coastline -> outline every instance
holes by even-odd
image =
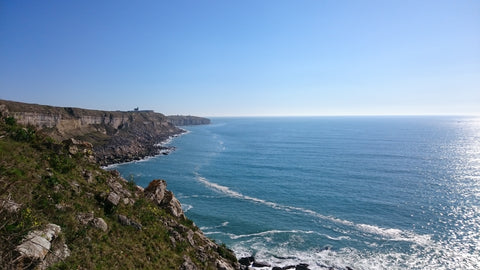
[[[168,138],[160,142],[153,145],[154,147],[159,148],[159,152],[153,155],[149,155],[141,156],[140,155],[133,159],[128,161],[114,163],[103,166],[101,164],[101,168],[105,170],[113,170],[118,166],[124,164],[135,163],[140,162],[144,162],[156,157],[164,155],[168,155],[176,150],[176,147],[172,146],[168,146],[174,139],[190,133],[190,131],[184,128],[178,127],[181,131],[180,133],[175,134],[168,136]]]

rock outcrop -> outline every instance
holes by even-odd
[[[185,216],[181,207],[180,202],[176,199],[171,191],[166,190],[167,185],[165,180],[153,180],[144,191],[145,197],[150,199],[157,205],[166,209],[175,217],[185,219]]]

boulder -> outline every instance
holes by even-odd
[[[172,215],[176,217],[185,219],[185,216],[181,206],[181,203],[176,199],[171,191],[166,191],[165,198],[165,207]]]
[[[105,232],[108,230],[108,226],[106,222],[101,218],[94,218],[92,222],[93,227],[94,227],[101,230]]]
[[[225,261],[221,260],[217,260],[216,263],[216,268],[219,270],[235,270],[235,268],[229,263]]]
[[[43,260],[49,251],[51,246],[51,241],[57,237],[61,231],[60,225],[53,224],[49,224],[42,230],[38,230],[30,232],[16,249],[22,257],[27,258],[33,261],[38,260]]]
[[[94,217],[94,213],[92,212],[88,213],[81,213],[77,214],[76,218],[82,225],[86,225],[93,221]]]
[[[310,265],[302,263],[297,265],[296,264],[295,270],[309,270],[311,269],[307,267]]]
[[[255,261],[254,257],[243,257],[238,260],[238,261],[241,265],[248,266],[249,266]]]
[[[184,261],[180,268],[180,270],[197,270],[198,268],[196,266],[188,256],[184,255],[183,260],[184,258]]]
[[[142,225],[141,224],[130,219],[123,215],[118,215],[118,219],[119,223],[125,226],[131,226],[137,229],[137,230],[141,230],[142,229]]]
[[[192,230],[188,230],[187,235],[187,241],[191,244],[189,245],[195,246],[195,242],[193,236],[194,238],[194,232]]]
[[[256,261],[254,262],[253,262],[252,266],[255,267],[271,267],[271,265],[266,262]]]
[[[107,202],[108,202],[113,205],[116,206],[117,206],[120,200],[120,196],[116,193],[115,192],[111,192],[108,196],[107,198]]]
[[[71,252],[67,245],[62,241],[57,244],[52,246],[51,251],[52,252],[49,252],[45,258],[45,260],[40,263],[39,268],[42,270],[46,269],[53,264],[61,261],[64,260],[71,255]]]
[[[90,184],[95,182],[95,178],[93,176],[92,172],[87,170],[85,170],[83,174],[84,179]]]
[[[6,210],[9,213],[15,213],[19,211],[22,205],[13,201],[9,199],[5,200],[3,200],[0,202],[1,204],[1,208]]]

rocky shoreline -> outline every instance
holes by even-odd
[[[312,270],[316,269],[335,270],[355,270],[348,266],[339,268],[339,267],[323,265],[312,267],[308,264],[304,263],[300,263],[292,265],[282,266],[283,267],[277,266],[273,266],[267,262],[257,260],[253,255],[248,257],[242,257],[238,259],[238,264],[239,262],[241,270],[258,269],[281,270]]]

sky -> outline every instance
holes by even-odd
[[[204,116],[292,116],[317,115],[480,115],[480,0],[414,0],[364,1],[333,0],[253,0],[231,1],[226,0],[124,1],[62,1],[21,1],[0,0],[0,99],[58,106],[108,110],[150,109],[167,114],[186,114]]]

